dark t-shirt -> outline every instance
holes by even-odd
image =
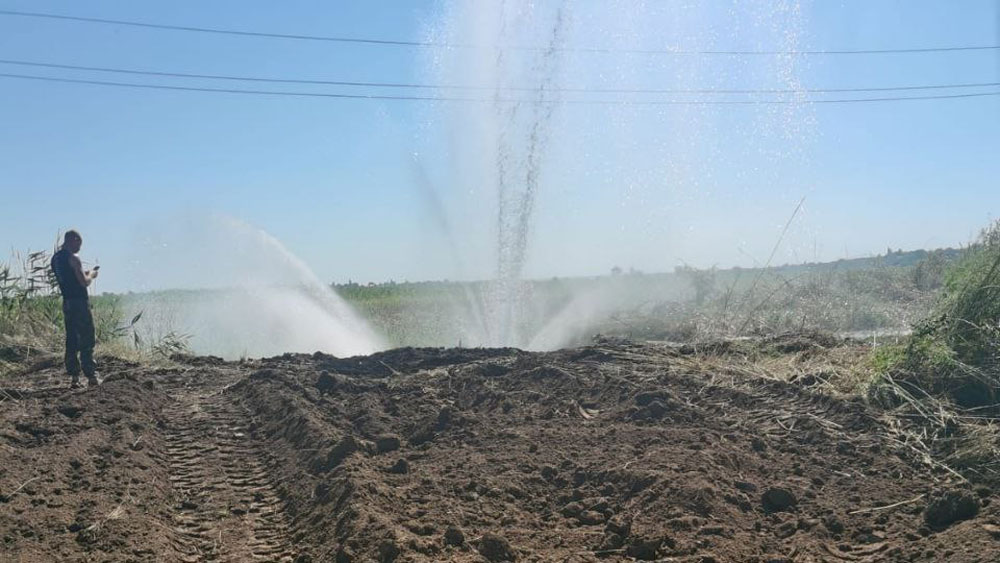
[[[63,299],[88,299],[87,287],[81,284],[71,267],[70,262],[71,253],[64,249],[61,249],[52,256],[51,265],[59,286]]]

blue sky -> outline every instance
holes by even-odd
[[[488,277],[494,264],[494,187],[497,129],[517,148],[527,143],[523,124],[507,124],[491,104],[470,103],[320,99],[138,90],[0,78],[0,186],[3,204],[0,243],[12,250],[47,248],[59,230],[74,225],[86,238],[83,256],[104,265],[104,291],[150,286],[149,278],[114,274],[141,267],[150,231],[176,229],[176,217],[219,213],[266,229],[328,281]],[[1000,208],[1000,96],[965,99],[792,106],[611,106],[557,105],[547,123],[526,272],[532,276],[599,274],[616,265],[664,272],[679,263],[726,266],[764,261],[799,199],[806,200],[775,260],[779,263],[867,255],[893,248],[939,247],[966,243]],[[0,16],[0,59],[180,72],[309,79],[534,86],[540,63],[550,64],[553,85],[574,88],[841,88],[1000,82],[1000,50],[940,53],[773,57],[564,52],[550,61],[525,51],[507,52],[509,73],[499,78],[489,68],[496,49],[418,48],[240,37]],[[711,2],[567,1],[568,19],[559,41],[566,48],[722,50],[846,50],[1000,44],[1000,2]],[[493,2],[124,2],[2,2],[0,8],[157,23],[311,35],[488,43],[497,18]],[[0,65],[0,72],[143,83],[325,92],[374,91],[370,89],[196,81]],[[513,16],[519,27],[498,37],[522,44],[544,44],[551,36],[554,1]],[[708,95],[565,94],[562,99],[708,99]],[[816,95],[831,98],[951,93],[952,91]],[[175,235],[197,269],[197,243],[180,234]],[[1000,91],[997,86],[961,92]]]

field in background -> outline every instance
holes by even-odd
[[[523,332],[533,334],[544,328],[545,322],[574,308],[591,308],[577,316],[576,336],[566,345],[586,344],[596,335],[651,340],[686,341],[798,331],[822,331],[838,333],[905,332],[931,309],[948,265],[962,255],[959,249],[931,251],[891,252],[879,257],[790,266],[722,270],[681,267],[670,273],[648,274],[615,270],[611,275],[589,278],[557,278],[524,282],[525,308]],[[471,302],[488,300],[488,285],[480,282],[418,282],[369,285],[337,284],[333,288],[359,311],[394,346],[443,346],[476,345],[462,340],[462,330],[453,322]]]

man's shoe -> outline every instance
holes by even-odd
[[[78,377],[73,377],[71,380],[70,387],[75,389],[80,388],[82,387],[81,383]]]
[[[99,385],[99,381],[96,376],[92,375],[87,377],[88,385],[89,386],[95,386]]]

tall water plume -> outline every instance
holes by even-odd
[[[470,313],[474,319],[472,341],[488,345],[503,345],[525,342],[522,323],[526,298],[523,277],[541,173],[544,164],[557,94],[554,90],[558,80],[566,21],[566,1],[543,5],[534,2],[466,3],[451,3],[445,11],[446,27],[436,30],[447,42],[470,43],[476,46],[435,61],[434,72],[444,81],[474,81],[488,90],[493,102],[462,107],[463,120],[478,132],[478,139],[487,156],[474,178],[480,185],[472,189],[481,193],[491,189],[495,208],[493,229],[495,240],[493,278],[481,294],[470,299],[475,306]],[[526,49],[520,46],[530,46],[531,56],[524,56]]]
[[[431,42],[450,46],[426,48],[427,83],[443,85],[435,94],[452,100],[427,105],[414,157],[414,182],[448,242],[441,253],[454,256],[454,279],[488,279],[482,284],[463,284],[464,302],[449,304],[447,330],[418,343],[452,345],[458,340],[467,345],[509,345],[548,350],[580,340],[596,319],[635,304],[622,283],[596,288],[570,283],[554,295],[526,281],[526,277],[604,273],[614,266],[640,265],[662,271],[698,253],[700,239],[723,239],[741,253],[740,230],[760,228],[768,219],[747,220],[747,209],[763,201],[776,210],[772,191],[796,185],[787,168],[768,164],[800,158],[812,121],[808,104],[770,104],[805,101],[799,76],[804,58],[799,56],[803,14],[797,0],[710,3],[610,0],[600,2],[519,0],[444,0],[440,14],[428,28]],[[320,350],[346,355],[371,352],[385,346],[368,325],[275,238],[238,221],[216,217],[204,225],[170,225],[160,233],[144,232],[142,238],[159,240],[139,252],[134,287],[152,289],[168,287],[216,288],[173,305],[142,304],[148,321],[157,314],[165,320],[155,325],[193,334],[195,351],[232,356]],[[778,57],[714,57],[701,54],[742,49],[782,52]],[[761,88],[745,95],[711,96],[711,89]],[[764,101],[764,105],[718,106],[701,102],[736,98],[740,103]],[[563,270],[546,267],[551,256],[559,256]],[[789,209],[803,192],[788,193]],[[575,261],[587,267],[565,271]]]
[[[772,209],[801,198],[801,188],[788,173],[789,163],[802,156],[812,122],[800,82],[803,15],[797,0],[709,4],[615,0],[604,2],[506,0],[498,2],[447,1],[429,29],[429,40],[452,47],[427,50],[428,83],[473,87],[441,91],[477,99],[468,103],[440,102],[427,110],[423,154],[438,153],[446,163],[436,176],[447,211],[459,278],[490,278],[471,295],[461,323],[468,344],[555,348],[580,337],[589,322],[631,301],[613,290],[591,291],[551,301],[524,279],[545,270],[546,258],[558,252],[561,261],[592,262],[591,256],[601,251],[608,262],[598,272],[617,264],[651,264],[661,271],[675,266],[677,259],[656,258],[646,240],[655,240],[686,259],[708,238],[731,237],[733,250],[742,252],[739,229],[758,229],[773,222],[763,212],[756,225],[735,211],[767,201]],[[699,52],[740,50],[783,51],[779,57],[704,56]],[[706,101],[789,102],[796,103],[728,106],[702,104]],[[760,87],[759,93],[714,95],[709,91]],[[574,241],[582,233],[602,246],[586,248]]]

